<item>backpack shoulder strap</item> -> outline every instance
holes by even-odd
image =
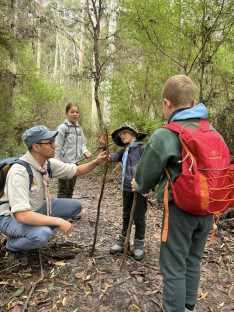
[[[66,121],[63,123],[66,127],[65,136],[64,134],[65,140],[69,134],[70,129],[68,123]]]
[[[168,179],[166,185],[164,189],[164,199],[165,215],[163,229],[162,234],[162,238],[161,238],[163,242],[166,242],[167,240],[168,231],[169,219],[169,207],[168,198],[169,186],[171,183],[170,174],[168,169],[166,168],[165,167],[165,171]]]
[[[47,160],[47,172],[50,178],[52,178],[52,172],[50,162],[51,161]]]
[[[177,133],[180,133],[181,129],[182,128],[187,125],[182,125],[176,122],[173,122],[169,124],[162,127],[163,128],[165,128],[173,131]],[[205,120],[201,119],[200,120],[199,125],[207,130],[209,130],[209,122]],[[189,123],[188,125],[190,125]]]
[[[145,149],[145,145],[144,144],[140,144],[139,147],[139,151],[140,157],[141,157]]]
[[[19,164],[25,167],[28,173],[29,177],[29,190],[31,190],[31,188],[33,180],[33,174],[30,165],[26,162],[22,160],[19,159],[19,157],[13,157],[10,159],[6,159],[5,163],[3,160],[2,163],[0,165],[0,198],[2,197],[4,193],[4,189],[6,177],[11,166],[15,164]],[[0,204],[1,205],[8,202],[6,201],[2,202]]]
[[[204,128],[208,130],[210,125],[208,121],[201,119],[199,124]]]
[[[31,190],[31,188],[33,180],[33,174],[31,169],[30,164],[20,159],[17,159],[12,165],[15,163],[19,164],[25,167],[28,173],[29,177],[29,190]]]
[[[177,133],[180,133],[180,130],[183,126],[180,124],[176,122],[173,122],[169,124],[162,127],[163,128],[165,128],[173,131]]]

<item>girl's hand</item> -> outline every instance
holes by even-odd
[[[92,153],[88,152],[87,151],[84,155],[86,158],[90,158],[92,155]]]
[[[106,142],[106,134],[105,133],[103,134],[99,134],[98,138],[98,142],[103,146],[105,146]],[[110,136],[107,138],[109,139],[112,137]]]

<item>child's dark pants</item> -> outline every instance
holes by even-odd
[[[212,224],[212,216],[202,216],[192,215],[180,209],[172,202],[169,206],[169,215],[168,236],[166,242],[161,242],[160,253],[160,269],[163,275],[163,306],[166,312],[185,312],[185,303],[192,305],[197,303],[197,294],[200,277],[200,263],[209,232],[210,232]]]
[[[135,239],[142,240],[144,240],[145,232],[145,214],[147,210],[147,198],[143,197],[142,195],[138,193],[137,195],[137,199],[135,211],[134,215],[135,233]],[[121,234],[126,237],[130,216],[130,214],[133,202],[134,192],[124,191],[123,192],[123,216],[122,214],[123,222],[122,230]]]
[[[58,191],[57,198],[72,198],[75,185],[76,184],[77,176],[75,176],[71,179],[58,179]]]

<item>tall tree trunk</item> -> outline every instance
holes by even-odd
[[[13,24],[14,34],[15,38],[17,36],[18,20],[18,16],[19,4],[18,0],[14,0],[12,4],[13,4],[14,15],[13,20]]]
[[[99,29],[98,30],[94,32],[94,77],[94,81],[93,85],[94,89],[93,93],[96,106],[96,112],[92,112],[95,118],[97,112],[99,128],[102,132],[103,130],[103,122],[102,118],[101,107],[99,97],[100,78],[100,74],[99,55]],[[99,28],[100,24],[97,27]]]
[[[99,0],[98,3],[94,0],[91,0],[92,6],[92,11],[95,13],[91,13],[88,6],[88,11],[89,19],[91,23],[93,31],[93,58],[94,66],[92,76],[92,96],[93,94],[92,103],[92,115],[95,120],[97,115],[98,119],[98,123],[100,131],[103,131],[104,127],[103,122],[101,110],[101,106],[99,96],[100,81],[101,77],[100,54],[99,48],[100,38],[100,27],[102,19],[104,7],[103,6],[103,1]],[[95,101],[96,107],[96,109],[94,105],[94,101]]]
[[[59,61],[60,69],[64,68],[63,67],[63,58],[62,54],[63,46],[62,38],[61,37],[58,43]]]
[[[85,48],[86,40],[86,29],[88,10],[88,0],[83,0],[83,6],[84,10],[83,15],[83,21],[81,33],[80,45],[78,59],[78,71],[79,75],[78,84],[78,96],[80,100],[81,98],[81,79],[83,71],[84,65]],[[92,88],[92,92],[94,89],[95,88]],[[95,96],[92,96],[92,100],[94,97]],[[93,106],[93,103],[92,104]],[[93,112],[93,109],[92,110]]]
[[[79,61],[79,74],[81,75],[83,70],[84,62],[85,47],[86,35],[86,24],[87,20],[88,6],[88,0],[84,0],[84,10],[83,21],[82,32],[80,44]]]
[[[57,30],[56,33],[56,39],[55,52],[54,67],[54,77],[56,77],[57,73],[58,56],[59,42],[59,34]]]
[[[66,70],[66,59],[67,53],[68,47],[67,49],[68,45],[68,41],[67,38],[63,38],[63,44],[62,48],[63,46],[62,53],[63,65],[62,67],[64,73]]]
[[[73,48],[74,62],[75,63],[73,67],[72,65],[72,72],[74,71],[78,71],[79,73],[79,59],[77,59],[77,49],[75,41],[73,44]]]
[[[0,118],[0,133],[1,137],[0,144],[0,148],[1,152],[5,150],[9,150],[9,154],[5,156],[13,156],[14,152],[14,146],[12,143],[13,138],[15,138],[14,130],[14,118],[11,117],[14,116],[14,108],[12,103],[13,99],[14,89],[16,85],[16,77],[10,70],[6,69],[4,70],[0,70],[0,90],[1,88],[0,106],[1,111]],[[6,145],[8,145],[7,147],[6,149]],[[21,142],[21,135],[20,140]]]
[[[94,75],[95,71],[95,64],[94,66],[95,62],[94,55],[93,53],[93,76],[91,80],[92,96],[92,110],[91,115],[92,113],[92,118],[95,122],[96,124],[97,118],[97,108],[95,98],[95,79]]]
[[[110,1],[110,10],[111,12],[109,22],[108,36],[108,40],[107,57],[111,59],[110,60],[106,69],[106,73],[107,79],[104,86],[105,92],[104,102],[103,109],[103,115],[104,123],[109,124],[110,122],[111,105],[110,101],[111,79],[113,75],[114,63],[113,54],[114,56],[115,50],[115,44],[114,42],[116,30],[117,19],[115,10],[117,5],[118,1],[114,0],[115,1]]]
[[[58,76],[57,75],[58,65],[58,60],[60,45],[60,38],[58,28],[59,30],[60,20],[60,12],[59,14],[60,3],[61,2],[57,1],[57,5],[56,12],[54,14],[54,18],[56,22],[56,36],[55,51],[54,68],[54,77]],[[61,64],[61,57],[60,59],[60,66]]]
[[[41,55],[42,39],[42,25],[41,21],[42,15],[43,4],[43,0],[40,0],[39,5],[39,14],[38,12],[39,17],[39,21],[38,36],[38,40],[37,57],[37,68],[38,72],[40,72],[41,64]]]

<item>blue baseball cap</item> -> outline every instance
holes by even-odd
[[[58,133],[58,131],[49,131],[46,127],[42,125],[38,125],[29,129],[23,134],[22,138],[28,148],[32,146],[32,145],[41,141],[41,140],[45,140],[56,136]]]

